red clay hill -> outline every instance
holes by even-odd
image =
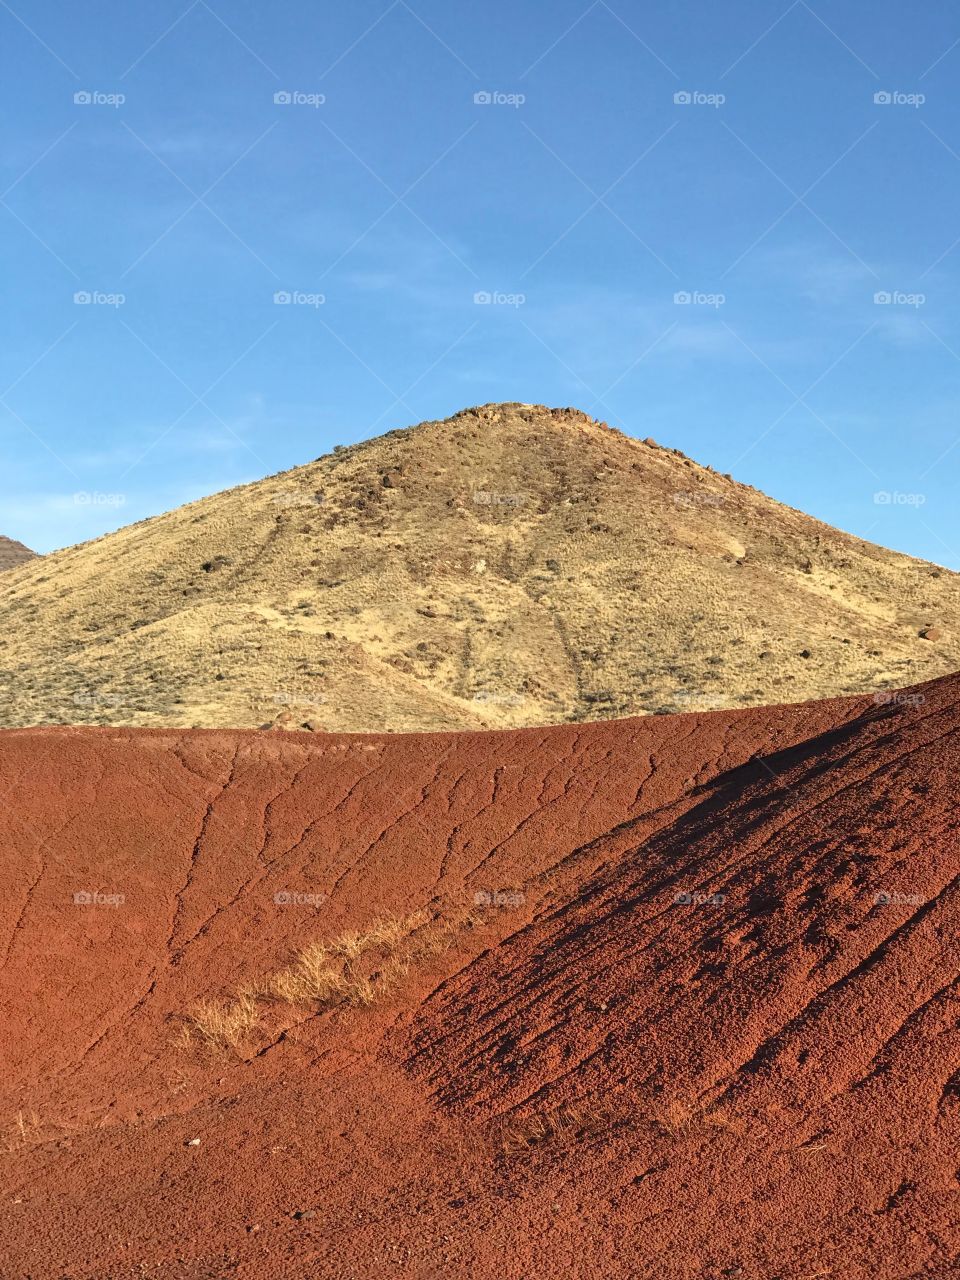
[[[9,1280],[238,1277],[724,1280],[902,1280],[957,1275],[960,1246],[960,811],[957,806],[960,679],[951,676],[894,696],[509,731],[376,736],[103,728],[19,730],[0,735],[0,787],[5,809],[0,920],[3,1157],[0,1161],[0,1258]]]

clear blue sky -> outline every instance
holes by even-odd
[[[323,454],[334,446],[495,399],[578,406],[639,437],[651,436],[814,515],[871,539],[960,569],[960,308],[960,13],[955,4],[714,2],[350,0],[125,3],[0,0],[4,129],[2,269],[7,286],[0,346],[0,531],[46,551]]]

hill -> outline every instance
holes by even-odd
[[[310,1276],[576,1280],[772,1280],[773,1276],[890,1280],[953,1275],[960,1246],[960,906],[957,850],[960,677],[919,686],[881,706],[871,698],[489,733],[369,736],[86,728],[0,734],[0,769],[6,812],[0,921],[0,1243],[6,1275],[91,1280]]]
[[[506,727],[803,699],[900,686],[960,668],[960,576],[841,533],[650,441],[634,440],[573,410],[513,404],[485,406],[346,448],[295,470],[219,494],[14,570],[0,582],[0,725],[64,722],[158,726],[259,726],[268,722],[355,731]]]
[[[36,554],[22,543],[0,535],[0,573],[36,558]]]

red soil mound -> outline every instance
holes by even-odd
[[[862,1278],[960,1275],[960,902],[956,767],[960,679],[950,677],[880,709],[868,699],[484,734],[304,737],[274,733],[48,729],[0,734],[0,788],[6,811],[1,919],[0,1252],[3,1277],[475,1277]],[[319,1001],[277,997],[297,949],[391,916],[408,937],[354,961],[358,940],[329,953],[358,984]],[[220,998],[229,1012],[247,986],[257,1019],[223,1051],[181,1036],[201,1001]]]

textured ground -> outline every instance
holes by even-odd
[[[65,729],[0,734],[4,895],[0,898],[0,1119],[0,1255],[4,1280],[238,1277],[445,1280],[628,1280],[902,1280],[960,1275],[960,857],[957,783],[960,679],[948,677],[881,706],[868,697],[792,706],[488,733],[371,736]],[[413,938],[448,921],[445,946],[423,949],[373,1004],[266,1001],[234,1052],[181,1041],[189,1012],[277,973],[305,943],[425,908],[433,922],[408,925]]]
[[[258,726],[276,720],[340,731],[430,730],[520,726],[780,702],[897,687],[960,669],[960,578],[952,572],[869,544],[830,528],[671,451],[607,428],[575,411],[495,404],[344,449],[294,471],[212,497],[6,573],[0,583],[0,725],[75,723],[192,727]]]

